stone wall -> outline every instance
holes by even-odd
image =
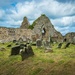
[[[17,39],[22,38],[24,40],[27,38],[31,39],[32,32],[33,31],[29,29],[25,29],[15,28],[5,28],[1,27],[0,30],[0,42],[6,42],[14,40],[19,40]]]

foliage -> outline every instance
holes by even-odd
[[[45,14],[41,14],[41,16],[47,16]]]
[[[34,27],[33,25],[28,25],[30,26],[27,28],[32,30]]]

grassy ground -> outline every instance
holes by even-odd
[[[57,44],[52,45],[53,53],[44,53],[44,49],[42,48],[38,48],[34,46],[32,47],[35,54],[34,56],[30,57],[23,61],[21,61],[21,56],[19,55],[14,56],[10,56],[11,48],[10,46],[8,49],[7,45],[12,44],[12,46],[15,45],[11,42],[9,43],[1,44],[0,42],[0,47],[4,47],[5,49],[4,51],[0,51],[0,75],[75,75],[75,45],[73,45],[71,44],[67,49],[63,49],[64,45],[66,44],[63,44],[63,47],[61,49],[57,49]]]

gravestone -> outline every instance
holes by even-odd
[[[34,55],[34,53],[32,47],[30,45],[24,48],[26,49],[23,51],[21,51],[21,53],[22,61],[27,58]]]
[[[47,48],[50,48],[50,42],[48,41],[46,41],[46,44],[45,44]]]
[[[29,44],[28,46],[28,51],[27,51],[29,55],[34,55],[34,53],[32,48]]]
[[[52,52],[53,52],[51,45],[50,47],[50,42],[46,40],[47,41],[43,40],[43,42],[42,42],[45,49],[44,53],[45,51],[45,53]]]
[[[11,50],[11,55],[18,55],[20,51],[20,46],[14,46],[16,47],[12,47]]]
[[[47,41],[43,40],[42,42],[44,47],[47,48],[52,48],[50,46],[50,42],[46,40]]]
[[[65,50],[67,47],[69,47],[70,43],[69,41],[64,47]]]
[[[62,47],[62,43],[59,43],[57,48],[61,48]]]
[[[36,40],[36,45],[37,47],[41,47],[42,45],[42,41],[39,39]]]

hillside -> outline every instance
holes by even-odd
[[[59,44],[56,44],[52,45],[53,53],[44,53],[44,49],[42,48],[37,48],[36,46],[32,46],[33,50],[35,54],[33,57],[30,57],[23,61],[21,61],[21,56],[19,55],[14,56],[10,56],[11,47],[8,48],[7,45],[12,44],[13,47],[14,43],[10,42],[10,43],[1,44],[0,42],[0,47],[6,48],[2,50],[0,48],[0,75],[75,75],[75,45],[72,44],[68,47],[70,48],[63,49],[63,46],[66,44],[64,43],[61,49],[57,49],[57,45]]]

